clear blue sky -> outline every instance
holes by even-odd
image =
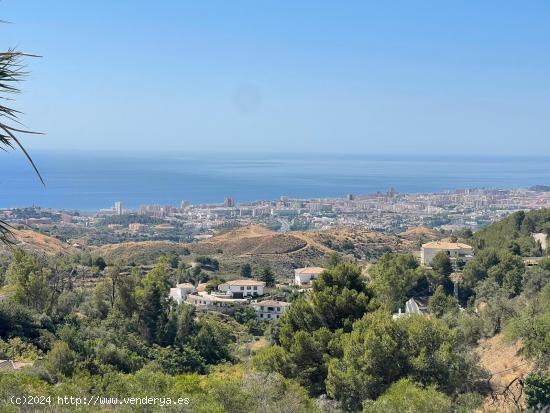
[[[109,149],[214,151],[355,153],[550,154],[550,1],[262,1],[150,1],[2,0],[0,17],[14,23],[1,26],[1,48],[13,46],[45,57],[28,61],[31,75],[18,102],[27,126],[47,133],[46,137],[25,139],[30,148]]]

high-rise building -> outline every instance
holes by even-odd
[[[227,207],[235,207],[236,203],[234,199],[230,197],[225,197],[224,202],[224,206]]]
[[[116,203],[115,201],[114,207],[115,213],[118,215],[122,215],[123,213],[123,206],[121,201],[117,201]]]

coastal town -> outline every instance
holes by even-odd
[[[41,230],[69,241],[82,242],[82,234],[92,233],[90,239],[106,237],[108,242],[119,242],[131,240],[158,240],[163,239],[184,242],[208,238],[221,231],[251,224],[260,224],[279,232],[321,230],[339,227],[360,228],[390,233],[398,233],[414,227],[425,226],[438,230],[449,231],[469,228],[474,231],[517,211],[541,208],[550,205],[550,188],[538,186],[527,189],[467,189],[433,193],[401,194],[392,189],[386,192],[367,195],[350,194],[340,198],[299,199],[281,196],[279,200],[268,200],[242,203],[228,196],[219,204],[193,204],[182,200],[179,205],[143,205],[137,208],[126,208],[122,201],[116,201],[112,207],[93,212],[59,210],[37,207],[0,209],[0,219],[11,225]]]

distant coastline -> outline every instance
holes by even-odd
[[[251,202],[257,200],[275,200],[283,196],[302,198],[345,197],[347,193],[370,194],[392,188],[401,193],[426,193],[467,188],[547,188],[550,184],[550,170],[548,157],[488,157],[442,156],[339,155],[223,154],[138,154],[115,154],[75,152],[32,151],[46,182],[43,188],[30,168],[21,157],[8,155],[0,167],[3,189],[0,195],[0,208],[38,206],[93,211],[110,206],[118,199],[132,209],[144,204],[179,204],[182,199],[194,204],[207,204],[222,203],[225,196],[231,196],[238,202]]]

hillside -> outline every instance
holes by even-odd
[[[155,261],[160,255],[173,252],[179,255],[184,255],[189,254],[188,245],[169,241],[142,241],[140,242],[127,242],[116,244],[109,244],[94,249],[95,254],[103,256],[107,262],[119,261],[130,263],[143,264]]]
[[[259,225],[253,225],[227,232],[210,239],[196,243],[190,244],[190,250],[198,254],[205,255],[209,255],[222,253],[227,255],[244,256],[262,255],[283,254],[295,252],[308,246],[307,241],[294,234],[290,235],[277,233]]]
[[[21,248],[27,252],[51,255],[62,254],[67,254],[74,253],[78,250],[70,245],[59,240],[59,239],[31,230],[14,230],[13,233],[15,240],[15,246]],[[8,251],[8,246],[2,246],[3,251]]]
[[[425,227],[415,227],[407,230],[399,234],[399,236],[405,239],[414,241],[421,240],[425,242],[435,240],[440,238],[441,236],[437,231],[431,228]]]
[[[291,276],[293,268],[310,265],[322,265],[325,255],[334,252],[363,260],[377,257],[388,251],[409,251],[414,249],[414,243],[395,236],[363,230],[343,228],[316,232],[298,232],[278,233],[256,224],[220,234],[210,239],[186,244],[163,241],[131,242],[102,246],[95,251],[108,261],[118,259],[140,263],[152,260],[165,252],[174,252],[180,255],[190,253],[188,261],[199,255],[210,256],[220,261],[220,271],[237,274],[244,263],[250,263],[255,270],[268,265],[281,275]]]
[[[550,233],[550,209],[539,209],[526,212],[520,211],[512,214],[500,221],[492,224],[474,234],[473,239],[473,246],[479,249],[492,248],[504,248],[513,249],[522,256],[534,256],[542,254],[531,234],[539,232]]]
[[[335,252],[357,259],[364,260],[377,257],[388,251],[407,251],[413,248],[413,244],[393,236],[364,230],[344,228],[313,232],[298,232],[278,233],[260,226],[252,225],[222,234],[205,241],[190,244],[189,248],[191,252],[202,255],[211,255],[220,261],[222,270],[236,273],[243,264],[247,262],[255,268],[270,266],[279,274],[291,276],[294,268],[311,265],[322,265],[326,255]]]
[[[515,403],[523,403],[523,395],[521,385],[517,382],[524,379],[533,369],[533,363],[525,360],[520,354],[522,346],[520,342],[508,345],[504,343],[501,334],[498,334],[491,338],[482,340],[477,347],[477,351],[480,357],[480,365],[490,373],[489,385],[494,393],[494,397],[488,397],[485,402],[485,406],[488,410],[495,409],[500,412],[511,412],[515,411]]]

